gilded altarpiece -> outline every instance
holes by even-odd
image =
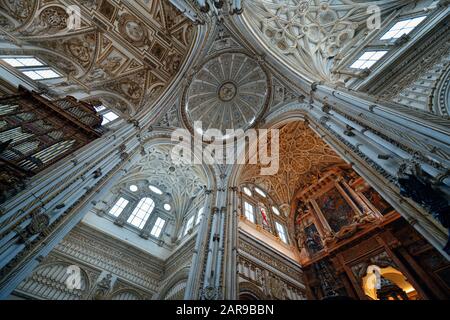
[[[352,299],[393,300],[406,300],[448,298],[448,283],[449,265],[442,256],[431,247],[370,185],[349,168],[335,168],[326,173],[314,184],[298,192],[296,196],[297,205],[295,213],[295,234],[298,247],[301,252],[305,283],[307,287],[308,298],[315,299],[345,298]],[[425,256],[433,256],[432,263]]]

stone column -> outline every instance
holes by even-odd
[[[184,299],[189,300],[198,299],[198,294],[200,286],[200,283],[203,272],[203,267],[205,256],[203,255],[206,251],[206,245],[208,237],[209,226],[212,225],[211,219],[212,215],[214,198],[213,197],[212,190],[206,190],[207,198],[205,204],[204,215],[201,221],[201,224],[198,230],[195,247],[193,254],[192,261],[186,286]]]
[[[227,243],[227,253],[226,258],[227,263],[225,285],[225,299],[229,300],[233,300],[237,299],[237,289],[238,291],[237,276],[238,271],[237,269],[238,259],[237,255],[238,247],[238,224],[239,220],[238,207],[238,199],[239,195],[237,187],[231,187],[229,195],[229,212],[228,212],[230,219],[228,219],[228,232],[227,234],[229,238],[226,243]]]

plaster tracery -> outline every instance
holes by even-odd
[[[132,105],[123,110],[116,110],[125,117],[133,116],[141,111],[143,106],[150,106],[167,87],[180,69],[194,39],[196,31],[191,22],[169,3],[160,1],[114,4],[109,1],[75,1],[75,5],[80,5],[82,18],[80,29],[68,31],[67,24],[68,15],[64,3],[56,1],[50,3],[43,1],[16,1],[4,0],[5,17],[0,10],[0,26],[9,31],[16,41],[26,43],[36,56],[50,62],[56,59],[48,53],[40,55],[45,50],[56,52],[69,58],[73,63],[57,63],[52,65],[65,75],[64,81],[50,85],[51,89],[58,95],[81,93],[85,95],[93,91],[104,91],[120,97]],[[145,10],[145,18],[132,12],[136,10]],[[96,27],[100,24],[105,24],[100,28]],[[11,22],[10,17],[16,20]]]
[[[49,94],[82,93],[82,99],[97,106],[101,104],[135,120],[121,123],[90,148],[72,155],[33,182],[0,213],[0,220],[6,222],[5,236],[11,236],[10,245],[1,250],[17,250],[18,255],[5,262],[0,283],[10,286],[23,280],[27,268],[41,258],[40,251],[51,252],[19,287],[15,293],[34,298],[53,298],[57,297],[130,300],[157,297],[161,299],[229,298],[306,299],[349,294],[364,300],[364,277],[373,265],[401,270],[408,279],[415,280],[400,261],[416,261],[436,279],[447,277],[448,264],[426,240],[440,241],[443,232],[423,219],[423,214],[395,189],[398,158],[419,159],[443,181],[447,151],[430,126],[423,136],[413,131],[427,121],[429,115],[415,113],[406,106],[387,106],[374,98],[323,84],[336,81],[334,69],[354,49],[360,49],[361,40],[370,32],[366,25],[369,4],[378,4],[386,14],[409,1],[293,0],[245,0],[244,18],[258,35],[259,45],[253,47],[247,30],[240,33],[230,25],[234,12],[220,19],[220,25],[193,55],[199,55],[184,77],[183,86],[170,86],[187,58],[198,29],[166,0],[109,1],[79,0],[83,13],[82,29],[66,31],[67,17],[60,0],[40,1],[0,0],[0,26],[7,31],[8,49],[0,49],[0,54],[33,54],[65,74],[62,81],[48,84]],[[184,163],[175,164],[170,157],[172,145],[163,139],[179,126],[191,128],[195,120],[202,120],[207,128],[232,129],[266,126],[280,129],[279,172],[271,176],[259,176],[260,167],[255,165],[206,167]],[[80,292],[65,296],[63,284],[65,268],[71,263],[82,264],[84,283]],[[153,216],[134,229],[126,217],[144,197],[154,200]],[[448,102],[448,72],[441,70],[434,97],[443,104]],[[412,73],[405,81],[393,85],[388,82],[378,89],[393,97],[411,84],[416,75]],[[117,217],[108,210],[122,197],[131,200],[127,213]],[[167,100],[156,106],[162,112],[151,121],[148,108],[168,88]],[[149,226],[159,216],[168,220],[159,236],[151,237]],[[427,239],[422,239],[389,203],[404,209],[409,222],[421,228]],[[250,224],[242,214],[245,200],[253,205],[255,221]],[[82,220],[52,251],[47,237],[60,237]],[[34,294],[30,287],[49,289],[49,296]],[[274,60],[286,62],[291,68],[276,70]],[[277,223],[285,227],[287,240],[281,241]],[[364,173],[369,185],[353,171],[351,167]],[[15,229],[18,224],[26,225],[27,235]],[[201,23],[217,22],[213,14]],[[434,66],[437,61],[430,58],[423,65]],[[303,78],[322,81],[311,84]],[[306,77],[296,77],[294,70]],[[414,127],[409,115],[415,116]],[[53,272],[58,278],[48,277]]]
[[[277,200],[280,205],[289,204],[296,190],[318,179],[318,177],[324,168],[343,163],[342,159],[322,140],[303,122],[293,122],[283,126],[280,130],[280,146],[279,153],[280,157],[279,162],[280,166],[277,174],[270,176],[259,176],[259,169],[258,165],[246,165],[240,180],[243,182],[251,182],[262,186]]]
[[[372,13],[370,5],[378,5],[382,11],[394,11],[398,6],[406,4],[404,0],[360,2],[348,0],[333,0],[329,1],[307,0],[291,0],[287,1],[273,0],[250,0],[244,2],[244,16],[248,21],[252,28],[256,30],[258,36],[286,62],[290,64],[302,74],[310,79],[326,81],[337,81],[332,73],[334,67],[346,54],[345,50],[351,45],[356,37],[365,32],[369,31],[367,25]]]
[[[123,184],[129,185],[134,182],[138,182],[144,179],[150,185],[157,187],[162,193],[161,197],[165,199],[161,204],[166,203],[170,203],[174,210],[170,210],[171,219],[174,219],[175,229],[172,236],[174,239],[177,237],[186,216],[193,210],[198,210],[198,207],[204,205],[204,200],[203,196],[207,183],[207,179],[201,166],[184,163],[174,164],[171,159],[170,154],[173,146],[168,144],[163,144],[151,147],[146,151],[147,155],[142,158],[130,169],[128,173],[118,184],[119,186]],[[148,189],[148,184],[143,187]]]

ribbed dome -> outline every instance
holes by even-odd
[[[202,130],[213,129],[220,129],[224,135],[227,129],[249,129],[263,113],[268,102],[270,85],[266,74],[257,61],[242,53],[224,53],[207,61],[199,71],[193,76],[184,96],[184,111],[188,126],[193,128],[195,121],[202,121]]]

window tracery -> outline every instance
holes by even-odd
[[[130,202],[122,197],[119,198],[119,199],[110,210],[109,213],[116,217],[120,215],[121,213],[125,208],[128,204]]]
[[[129,223],[141,229],[142,229],[145,224],[153,211],[155,205],[154,201],[150,198],[142,198],[129,217],[127,221]]]
[[[110,206],[109,214],[115,218],[114,223],[120,226],[126,225],[132,228],[136,228],[140,231],[140,235],[145,238],[149,236],[156,238],[160,238],[170,218],[172,207],[164,193],[158,188],[161,194],[156,194],[152,192],[148,183],[145,181],[135,181],[123,184],[113,191],[116,195],[115,199]]]
[[[268,193],[258,186],[250,184],[241,185],[241,192],[242,214],[245,219],[266,231],[281,239],[285,244],[289,244],[289,238],[286,227],[287,223],[287,218],[285,214],[281,212],[278,205]]]

